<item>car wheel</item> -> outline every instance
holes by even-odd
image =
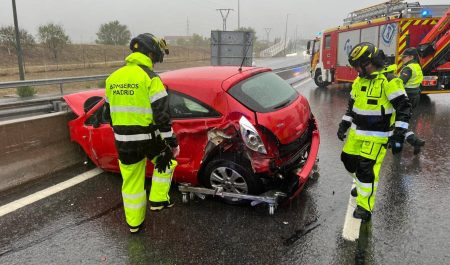
[[[317,69],[314,76],[314,81],[317,86],[322,88],[327,86],[328,84],[329,86],[329,82],[327,82],[323,81],[321,71],[320,69]]]
[[[206,167],[203,176],[203,183],[209,188],[215,189],[220,188],[225,192],[255,195],[262,193],[263,189],[263,185],[261,179],[251,171],[251,167],[249,162],[241,159],[241,160],[236,159],[230,156],[231,157],[223,157],[219,159],[212,160]],[[229,203],[239,203],[243,200],[235,198],[224,198],[225,201]]]

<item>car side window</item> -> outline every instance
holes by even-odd
[[[169,91],[169,105],[170,113],[172,118],[194,118],[215,117],[220,117],[219,113],[209,106],[187,95],[177,92]]]

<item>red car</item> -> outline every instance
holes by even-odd
[[[243,194],[257,195],[269,190],[277,189],[286,193],[292,198],[298,194],[309,177],[316,161],[319,145],[319,134],[317,124],[306,99],[284,80],[267,68],[245,67],[241,69],[233,66],[212,66],[183,69],[161,73],[160,77],[168,90],[170,109],[173,120],[173,127],[180,145],[181,152],[177,158],[178,164],[174,174],[174,181],[191,183],[194,187],[200,185],[211,188],[221,187],[224,191]],[[104,89],[100,89],[63,96],[67,103],[77,117],[69,122],[71,139],[80,145],[94,164],[107,171],[119,172],[116,149],[114,143],[114,137],[109,118],[104,115]],[[149,162],[146,173],[151,176],[153,168]]]

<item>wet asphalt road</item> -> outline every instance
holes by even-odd
[[[321,142],[319,156],[320,177],[309,182],[303,192],[289,207],[277,209],[274,216],[269,216],[266,206],[230,206],[213,199],[202,200],[196,199],[188,204],[181,204],[181,196],[174,188],[171,194],[176,203],[174,208],[157,213],[147,213],[145,231],[138,235],[130,235],[125,225],[120,192],[121,179],[119,175],[104,173],[69,189],[44,199],[0,218],[0,264],[450,264],[450,206],[450,164],[449,160],[450,138],[448,132],[450,125],[450,94],[436,95],[422,98],[416,123],[415,132],[426,140],[426,146],[420,156],[414,156],[412,148],[408,145],[400,156],[394,158],[389,152],[382,167],[375,211],[371,224],[362,226],[360,239],[356,242],[343,241],[341,234],[351,185],[351,178],[345,171],[339,159],[342,143],[336,138],[336,129],[346,106],[349,90],[333,88],[324,89],[316,88],[313,82],[307,82],[297,89],[307,97],[318,120],[321,133]],[[76,175],[87,169],[81,165],[53,178],[23,186],[0,196],[1,205]]]

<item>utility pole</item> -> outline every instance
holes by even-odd
[[[12,0],[13,13],[15,30],[16,43],[17,47],[18,62],[19,70],[19,74],[20,80],[25,80],[25,77],[23,63],[23,55],[21,46],[20,41],[20,36],[19,32],[18,21],[16,11],[16,7],[15,0]]]
[[[297,52],[297,48],[298,36],[298,25],[296,25],[295,37],[294,48],[294,52]]]
[[[186,32],[186,36],[189,36],[189,19],[187,16],[187,25]]]
[[[286,44],[287,38],[287,32],[288,24],[288,20],[289,12],[286,16],[286,24],[285,29],[284,44],[284,53],[286,56],[286,50],[287,42]]]
[[[223,20],[223,31],[226,31],[226,20],[228,16],[230,11],[233,11],[233,9],[215,9],[220,12]]]
[[[238,29],[240,29],[240,0],[238,0]]]
[[[263,28],[265,29],[267,38],[266,39],[268,45],[269,43],[269,34],[271,30],[271,28]]]

